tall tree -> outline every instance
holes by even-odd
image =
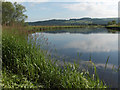
[[[24,23],[24,22],[27,17],[24,13],[25,11],[26,13],[26,10],[24,6],[15,2],[16,3],[6,2],[2,2],[2,24],[9,25],[17,22],[20,23]]]
[[[114,20],[113,19],[112,24],[116,24],[116,21]]]
[[[2,22],[2,2],[0,0],[0,26]]]

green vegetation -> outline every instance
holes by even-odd
[[[77,25],[71,26],[73,25],[69,26],[28,26],[29,30],[28,29],[29,32],[40,31],[50,31],[54,30],[63,29],[76,28],[94,28],[103,27],[105,26],[97,25],[90,25],[92,26],[86,25]]]
[[[117,24],[115,20],[114,20],[110,22],[108,22],[108,25],[116,25]]]
[[[26,41],[25,38],[27,35],[28,34],[23,31],[12,28],[7,28],[7,27],[3,29],[3,33],[2,44],[3,54],[2,58],[3,60],[2,65],[3,65],[2,69],[3,75],[2,82],[2,86],[5,88],[39,88],[37,87],[44,88],[106,88],[102,81],[100,81],[96,73],[96,68],[94,64],[90,61],[93,65],[95,70],[95,74],[91,75],[90,75],[88,71],[79,71],[79,65],[75,64],[66,64],[65,62],[63,66],[58,65],[56,61],[52,60],[48,57],[46,57],[46,53],[43,51],[38,47],[36,47],[35,43],[27,43],[27,39]]]
[[[110,22],[109,21],[107,26],[105,27],[111,30],[108,31],[112,32],[115,32],[120,30],[120,24],[118,23],[114,20]]]
[[[81,71],[76,63],[72,64],[68,63],[68,64],[64,62],[64,64],[60,65],[58,61],[54,60],[53,60],[48,56],[46,56],[46,51],[42,51],[39,46],[37,48],[36,43],[32,43],[32,36],[31,38],[29,44],[27,39],[28,37],[28,31],[32,31],[30,30],[34,28],[32,27],[24,27],[20,24],[24,25],[24,21],[27,16],[23,13],[26,11],[24,6],[20,4],[15,3],[13,4],[9,2],[3,2],[3,20],[2,24],[4,25],[3,27],[2,40],[2,77],[3,75],[1,86],[4,88],[107,88],[107,86],[101,81],[100,80],[97,74],[96,68],[94,63],[91,61],[89,62],[93,65],[95,74],[91,75],[90,76],[89,71]],[[54,26],[52,27],[38,27],[38,30],[51,28],[51,29],[55,28],[56,30],[56,25],[54,28]],[[57,28],[61,28],[82,27],[80,26],[64,26],[60,27],[58,26]]]
[[[120,25],[109,25],[105,27],[107,28],[109,32],[114,32],[115,34],[116,31],[120,31]]]
[[[20,4],[18,4],[15,2],[14,4],[10,2],[2,2],[2,25],[13,25],[17,23],[21,24],[19,23],[21,23],[22,25],[27,17],[24,13],[25,11],[26,13],[26,11],[25,7]]]
[[[120,27],[120,25],[109,25],[106,27]]]
[[[57,19],[59,20],[56,19],[43,21],[32,22],[28,22],[29,25],[36,26],[70,26],[79,25],[77,26],[84,25],[91,25],[89,26],[94,25],[103,25],[103,26],[108,24],[108,22],[112,22],[113,21],[118,22],[118,18],[81,18],[79,19],[71,19],[67,20],[63,19],[65,20],[61,20]]]

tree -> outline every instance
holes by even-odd
[[[120,23],[117,24],[120,25]]]
[[[5,25],[3,24],[8,25],[10,25],[16,23],[24,23],[24,22],[27,17],[24,13],[25,11],[26,13],[26,11],[25,7],[20,4],[18,4],[15,2],[16,3],[6,2],[2,2],[2,24]]]
[[[108,25],[112,25],[112,22],[108,22]]]
[[[6,24],[5,25],[9,23],[10,23],[13,18],[12,19],[14,11],[14,7],[11,2],[2,2],[2,24]]]
[[[116,24],[116,21],[114,20],[110,22],[108,22],[108,25],[111,25]]]
[[[112,24],[116,24],[116,21],[114,20],[113,19]]]
[[[2,19],[2,2],[0,0],[0,25],[1,27]]]

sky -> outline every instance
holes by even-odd
[[[28,19],[26,21],[32,22],[37,21],[42,21],[52,19],[62,19],[79,18],[85,17],[100,18],[107,18],[118,17],[118,0],[90,0],[92,1],[84,0],[85,1],[81,0],[56,0],[58,1],[54,0],[19,0],[20,1],[16,0],[6,0],[9,1],[13,2],[17,1],[19,4],[20,3],[26,7],[27,11],[28,12],[24,13],[28,15]]]

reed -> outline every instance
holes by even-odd
[[[79,71],[79,65],[75,63],[74,64],[66,63],[65,62],[61,69],[61,67],[57,62],[53,60],[48,56],[45,55],[47,54],[38,47],[36,47],[36,45],[32,43],[28,43],[27,39],[25,39],[28,33],[24,30],[22,30],[26,28],[19,27],[13,28],[15,27],[3,27],[2,48],[3,53],[2,56],[2,74],[3,72],[2,84],[3,88],[107,88],[107,86],[101,81],[100,81],[98,77],[96,79],[96,68],[94,64],[92,63],[94,67],[95,71],[95,74],[91,75],[90,75],[88,71]]]

